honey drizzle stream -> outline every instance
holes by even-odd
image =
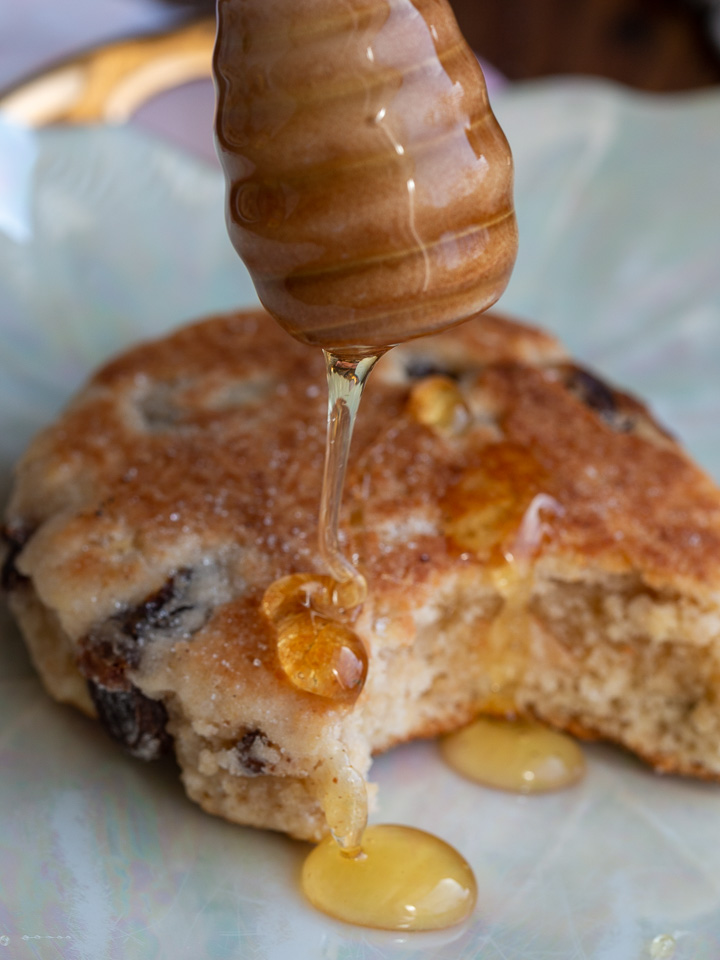
[[[328,420],[325,461],[320,510],[319,531],[319,551],[326,569],[340,585],[353,584],[354,591],[343,590],[343,608],[358,606],[366,599],[367,588],[365,578],[342,553],[339,542],[339,515],[352,435],[359,405],[367,378],[379,356],[347,359],[324,350],[328,385]]]
[[[319,551],[327,574],[295,573],[275,581],[267,588],[262,601],[263,612],[276,629],[278,660],[289,682],[298,689],[338,703],[352,703],[363,689],[369,661],[365,647],[352,625],[367,594],[366,580],[342,553],[339,534],[339,516],[353,430],[365,382],[378,356],[341,357],[325,350],[329,396],[326,451],[319,520]],[[322,765],[315,776],[329,828],[341,851],[349,857],[359,856],[367,817],[367,797],[364,777],[353,768],[340,744],[333,764]]]
[[[328,416],[325,461],[319,519],[319,550],[325,567],[337,583],[332,598],[341,615],[363,603],[368,593],[365,578],[343,554],[339,543],[339,516],[352,436],[360,402],[366,381],[379,356],[360,358],[344,358],[324,349],[328,387]],[[344,855],[354,857],[360,854],[363,833],[367,822],[367,800],[365,779],[347,762],[343,767],[344,775],[324,783],[325,811],[330,831]]]

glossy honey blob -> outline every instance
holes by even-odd
[[[366,353],[450,326],[489,307],[505,289],[516,254],[517,234],[512,201],[512,161],[507,142],[491,111],[479,63],[463,39],[447,0],[218,0],[218,34],[213,63],[218,96],[216,142],[227,185],[226,216],[230,238],[248,268],[264,307],[296,338],[348,356]]]
[[[544,793],[568,787],[578,782],[585,773],[585,763],[581,749],[573,739],[538,723],[525,720],[510,720],[482,717],[464,728],[443,738],[441,742],[441,751],[448,763],[465,777],[486,786],[523,794]]]
[[[343,748],[338,744],[337,753],[332,764],[327,766],[316,778],[319,798],[333,839],[346,856],[355,856],[361,852],[364,832],[367,824],[368,810],[367,785],[365,779],[351,764]]]
[[[449,436],[461,434],[467,427],[472,416],[458,386],[452,379],[442,376],[431,376],[423,379],[412,387],[408,404],[409,412],[418,422],[442,435]]]
[[[364,645],[352,628],[341,620],[365,597],[358,593],[356,581],[339,584],[329,576],[306,574],[296,574],[274,581],[266,591],[262,601],[262,611],[276,629],[278,658],[285,674],[293,685],[308,692],[337,701],[354,702],[362,689],[367,674],[368,660]]]
[[[331,838],[320,843],[308,856],[302,870],[302,887],[309,901],[318,909],[342,921],[363,926],[394,930],[437,930],[462,922],[473,910],[477,896],[476,882],[470,866],[453,848],[435,836],[409,827],[393,825],[372,825],[365,830],[361,854],[347,857]]]
[[[668,934],[660,934],[653,939],[649,946],[649,955],[652,960],[671,960],[675,955],[677,946],[677,942],[674,937]]]

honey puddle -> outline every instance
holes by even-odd
[[[302,887],[309,900],[316,908],[343,921],[363,926],[396,930],[437,930],[461,922],[473,911],[477,894],[475,879],[470,866],[452,847],[433,835],[408,827],[396,825],[375,825],[367,828],[363,837],[362,852],[354,857],[347,857],[331,838],[320,843],[306,859],[302,872]]]
[[[573,739],[532,721],[481,717],[466,727],[444,738],[441,742],[441,751],[448,764],[468,779],[489,787],[525,794],[549,792],[571,786],[581,779],[585,770],[584,754]]]
[[[335,757],[333,769],[340,772],[319,784],[323,808],[332,835],[314,848],[305,861],[301,876],[301,887],[312,906],[342,921],[378,929],[426,931],[442,929],[464,921],[474,909],[477,896],[476,882],[471,867],[454,848],[432,834],[406,826],[384,824],[367,826],[367,796],[365,779],[350,765],[346,756]]]

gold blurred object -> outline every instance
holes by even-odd
[[[9,119],[37,127],[53,124],[124,123],[146,102],[156,95],[187,82],[210,77],[212,52],[215,36],[215,19],[208,18],[184,25],[166,33],[129,38],[98,47],[58,63],[0,94],[0,108]]]

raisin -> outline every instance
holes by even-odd
[[[88,688],[100,720],[110,736],[119,743],[134,757],[146,760],[154,760],[170,751],[172,740],[166,729],[168,715],[163,703],[147,697],[136,687],[128,682],[126,690],[110,689],[92,680],[88,680]]]
[[[169,637],[188,636],[197,631],[206,621],[209,611],[187,602],[193,572],[184,568],[170,578],[162,588],[149,596],[137,606],[129,608],[91,629],[81,642],[78,668],[88,682],[90,693],[101,721],[113,739],[117,740],[134,756],[146,759],[156,759],[170,747],[171,739],[165,728],[167,713],[162,703],[146,697],[127,677],[127,671],[139,666],[144,647],[149,641]]]
[[[7,526],[0,531],[0,541],[4,541],[6,548],[5,555],[0,568],[0,587],[7,592],[29,583],[29,578],[20,573],[15,562],[18,556],[31,537],[33,532],[30,528],[20,527],[14,528]]]
[[[127,669],[138,667],[144,646],[152,634],[154,639],[165,634],[181,635],[194,632],[202,626],[206,618],[204,613],[198,618],[196,608],[184,600],[193,572],[184,568],[167,581],[165,585],[138,605],[121,612],[93,628],[82,641],[78,667],[84,676],[100,683],[108,689],[125,689],[124,677]]]
[[[262,775],[266,769],[266,763],[261,759],[253,755],[254,746],[258,740],[262,746],[269,746],[270,742],[266,735],[258,728],[247,731],[237,745],[236,750],[241,764],[247,775],[254,776]]]
[[[430,357],[418,355],[408,359],[405,368],[406,373],[409,378],[415,380],[423,379],[432,376],[440,376],[455,380],[459,380],[460,376],[459,372],[448,368]]]
[[[140,400],[139,407],[146,430],[153,433],[171,431],[181,426],[184,418],[184,412],[177,402],[177,393],[186,384],[174,382],[160,382],[154,384],[149,393]]]
[[[619,395],[606,383],[590,372],[580,367],[569,365],[563,369],[564,381],[566,388],[608,425],[619,432],[629,432],[634,424],[633,418],[624,410],[620,408],[618,400]]]

